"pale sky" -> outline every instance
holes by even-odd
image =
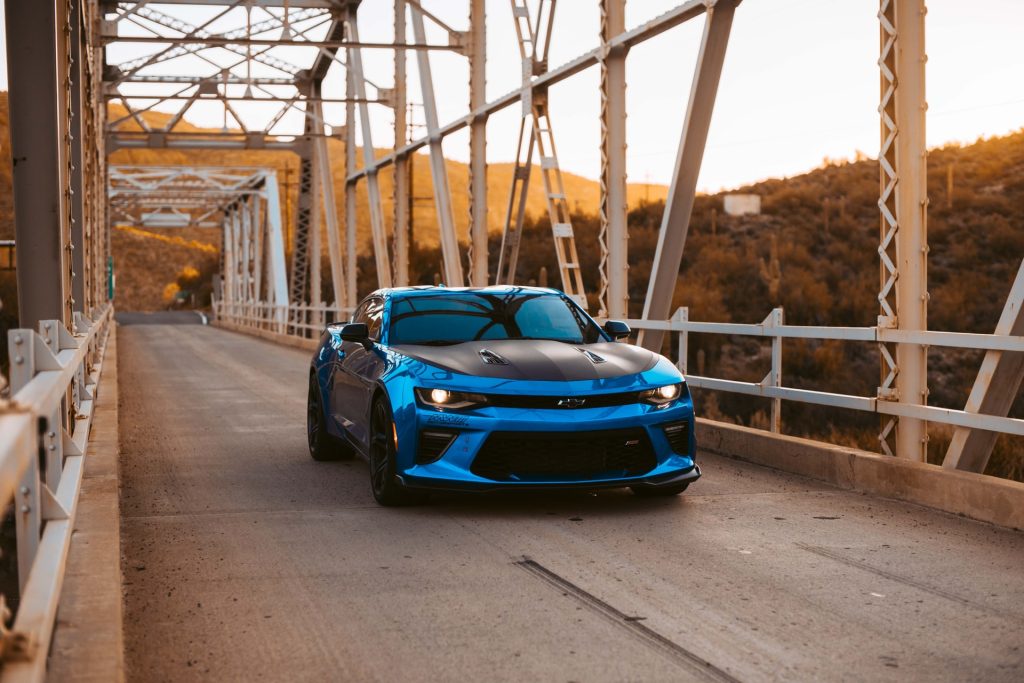
[[[872,0],[745,0],[737,10],[699,185],[704,192],[734,187],[759,179],[797,174],[819,165],[823,158],[852,157],[858,150],[875,157],[878,147],[878,3]],[[1009,133],[1024,126],[1024,0],[929,0],[927,22],[928,145],[932,146]],[[700,17],[631,50],[627,61],[628,171],[632,182],[669,183],[703,21]],[[599,70],[595,67],[550,90],[552,124],[562,169],[595,179],[599,175]],[[518,87],[520,67],[508,0],[488,0],[488,100]],[[596,45],[599,25],[596,0],[562,0],[558,5],[549,64],[555,67]],[[431,60],[441,122],[447,122],[465,112],[468,102],[466,60],[458,55],[433,52]],[[513,158],[519,109],[516,105],[490,118],[488,157],[494,162]],[[393,28],[390,0],[363,0],[359,28],[364,41],[390,41]],[[628,0],[626,28],[631,28],[677,5],[677,0]],[[458,30],[467,27],[466,0],[424,0],[424,6]],[[387,51],[365,50],[366,78],[390,87],[393,67]],[[390,147],[392,112],[384,107],[372,107],[374,146]],[[221,127],[220,106],[195,106],[186,119],[199,126]],[[467,158],[468,133],[463,132],[446,140],[445,154],[460,161]],[[334,67],[325,86],[326,96],[343,96],[343,69]],[[120,48],[114,62],[158,50],[156,44]],[[421,101],[414,57],[409,59],[409,99]],[[259,104],[240,110],[257,121],[270,116]],[[328,120],[343,123],[343,105],[326,110]],[[428,40],[443,42],[446,36],[428,23]],[[6,89],[6,65],[0,66],[0,88]]]

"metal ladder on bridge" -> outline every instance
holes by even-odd
[[[517,156],[508,203],[497,277],[497,284],[510,284],[514,282],[532,163],[533,147],[537,147],[549,216],[563,291],[584,308],[588,307],[564,183],[558,162],[549,116],[546,88],[529,88],[524,91]],[[510,0],[522,59],[524,85],[529,85],[531,78],[545,72],[555,4],[554,0],[540,0],[535,21],[531,21],[527,0]],[[527,118],[532,120],[528,133]]]

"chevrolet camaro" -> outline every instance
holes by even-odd
[[[621,341],[631,334],[626,323],[611,320],[600,326],[570,298],[557,290],[515,286],[476,288],[416,287],[378,290],[359,303],[351,322],[327,325],[310,366],[307,417],[308,446],[314,460],[332,460],[359,454],[368,459],[373,496],[383,506],[421,503],[430,491],[548,488],[629,488],[640,496],[676,495],[701,475],[695,460],[693,404],[683,377],[672,362],[658,354]]]

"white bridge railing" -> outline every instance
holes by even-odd
[[[782,347],[784,339],[831,340],[874,343],[897,343],[993,351],[1024,352],[1024,337],[1003,335],[930,331],[915,332],[875,327],[796,326],[784,324],[782,308],[774,309],[764,321],[758,324],[715,323],[690,321],[686,307],[678,309],[669,321],[634,319],[625,321],[635,330],[663,330],[677,336],[679,367],[692,387],[763,397],[772,400],[771,431],[781,431],[781,403],[785,400],[922,420],[950,425],[1024,436],[1024,420],[932,406],[903,403],[880,396],[862,396],[794,388],[783,386]],[[761,382],[747,382],[694,375],[687,373],[687,350],[690,333],[745,336],[771,339],[771,369]],[[317,338],[327,322],[350,319],[351,309],[329,306],[288,306],[259,303],[239,303],[215,302],[214,310],[219,319],[239,326],[266,330],[304,338]]]
[[[980,429],[1020,436],[1024,435],[1024,420],[924,405],[901,403],[882,397],[860,396],[786,387],[782,383],[782,344],[784,339],[836,340],[857,342],[914,344],[928,346],[995,351],[1024,352],[1024,337],[1003,335],[930,331],[905,331],[875,327],[792,326],[783,324],[783,310],[777,307],[761,324],[744,324],[697,322],[688,320],[688,309],[684,307],[677,310],[669,322],[634,319],[625,321],[634,329],[662,330],[677,335],[679,367],[692,387],[763,397],[773,400],[771,431],[780,431],[780,402],[787,400],[838,408],[877,413],[883,415],[913,418],[956,426]],[[757,383],[722,379],[687,374],[688,335],[692,333],[757,337],[772,339],[771,367],[764,379]]]
[[[221,301],[213,301],[213,310],[216,318],[224,322],[243,327],[310,339],[317,339],[327,323],[349,320],[354,309],[323,304],[319,306],[301,305],[281,305],[259,302],[237,303]]]
[[[109,304],[97,310],[91,320],[76,312],[73,335],[57,320],[41,321],[38,333],[24,328],[8,331],[11,392],[10,400],[0,402],[0,510],[13,506],[17,539],[19,601],[10,631],[3,627],[9,612],[0,597],[0,681],[42,681],[56,616],[82,479],[85,454],[94,413],[95,395],[113,310]]]

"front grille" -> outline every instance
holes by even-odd
[[[426,430],[420,433],[419,446],[416,457],[416,464],[429,464],[439,459],[448,448],[457,436],[457,432],[442,430]]]
[[[690,425],[688,421],[682,421],[665,424],[663,430],[673,451],[682,455],[688,455],[690,447],[689,441]]]
[[[475,458],[470,470],[476,475],[497,481],[568,479],[595,479],[641,475],[655,467],[657,463],[649,438],[643,428],[568,433],[556,432],[496,432],[490,435]]]
[[[488,405],[502,407],[534,409],[558,409],[589,408],[607,407],[634,404],[639,402],[639,391],[599,394],[595,395],[561,396],[515,395],[487,394]]]

